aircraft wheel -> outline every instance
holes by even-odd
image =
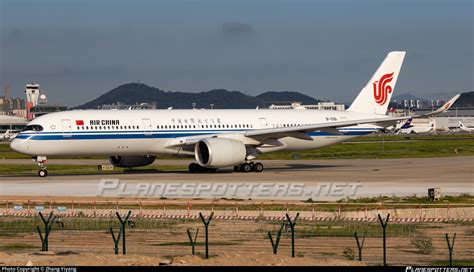
[[[41,177],[46,177],[48,175],[48,171],[45,169],[40,169],[38,172],[38,176]]]
[[[196,163],[190,163],[188,167],[189,172],[191,173],[195,173],[199,171],[199,165]]]
[[[235,165],[233,169],[235,173],[236,172],[241,172],[241,165]]]
[[[251,172],[252,170],[252,166],[250,164],[246,163],[244,163],[241,168],[243,172]]]
[[[262,172],[264,168],[263,164],[261,163],[255,163],[254,167],[254,171],[257,172]]]

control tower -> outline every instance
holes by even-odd
[[[27,84],[26,87],[25,92],[27,100],[26,105],[27,115],[27,119],[31,120],[34,118],[34,114],[31,113],[31,108],[39,104],[38,103],[41,92],[39,88],[39,84],[31,83],[32,84]]]

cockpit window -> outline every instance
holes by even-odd
[[[40,125],[28,125],[21,131],[43,131],[43,127]]]

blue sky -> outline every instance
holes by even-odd
[[[180,1],[42,0],[0,0],[0,83],[9,82],[13,96],[22,96],[25,83],[36,81],[46,91],[51,102],[77,105],[88,101],[123,83],[138,81],[166,90],[197,92],[220,88],[256,94],[266,91],[300,91],[316,98],[350,102],[364,85],[388,52],[394,50],[406,50],[407,54],[395,93],[409,92],[422,97],[446,96],[455,92],[473,90],[474,58],[473,48],[474,32],[473,20],[474,12],[473,1],[426,1],[416,0],[396,1],[382,0],[340,1],[243,1]]]

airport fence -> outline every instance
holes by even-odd
[[[207,211],[214,212],[217,219],[231,219],[244,220],[265,219],[270,220],[284,218],[286,213],[298,211],[302,220],[312,220],[317,221],[337,219],[348,220],[377,221],[378,214],[391,214],[392,221],[430,222],[456,220],[461,221],[469,221],[474,219],[474,204],[467,203],[389,203],[379,202],[363,203],[289,202],[285,203],[261,202],[222,201],[216,200],[207,201],[201,200],[180,201],[167,199],[138,201],[122,200],[81,201],[69,200],[60,201],[38,200],[17,200],[13,199],[0,201],[0,216],[34,216],[41,212],[49,212],[53,211],[58,215],[64,217],[114,217],[116,211],[125,212],[131,210],[134,216],[152,219],[198,218],[199,212]]]
[[[463,216],[449,218],[423,218],[418,214],[406,220],[402,220],[400,208],[368,211],[380,214],[383,219],[390,213],[390,218],[386,230],[386,261],[388,265],[449,265],[449,250],[446,233],[452,246],[452,237],[456,234],[452,255],[455,265],[474,263],[474,225],[471,213],[473,207],[468,205],[454,207],[463,210]],[[314,211],[302,209],[295,225],[295,258],[303,257],[320,259],[359,260],[359,247],[362,246],[361,260],[369,265],[383,264],[383,232],[379,220],[374,220],[363,217],[347,217],[351,212],[358,211],[354,215],[363,215],[366,209],[358,210],[353,207],[345,209],[341,205],[341,217],[336,216],[339,212],[339,205],[335,205],[336,210],[330,210],[327,217],[307,217]],[[216,255],[229,254],[267,253],[273,255],[273,248],[268,234],[269,230],[274,237],[282,229],[277,255],[292,256],[291,228],[286,217],[286,212],[293,221],[297,213],[296,210],[278,210],[279,216],[260,216],[256,210],[257,216],[218,216],[219,209],[200,210],[206,218],[214,211],[214,217],[209,224],[208,251],[211,258]],[[149,216],[132,212],[130,219],[126,224],[127,253],[155,256],[180,256],[192,254],[192,248],[188,233],[189,229],[193,234],[199,229],[194,245],[196,254],[205,256],[205,234],[203,222],[198,215]],[[115,210],[110,210],[110,216],[87,216],[83,215],[65,216],[52,208],[54,214],[59,216],[54,219],[49,240],[49,251],[64,251],[91,252],[99,254],[114,254],[114,240],[111,236],[110,229],[120,230],[123,225],[117,219]],[[42,249],[42,244],[36,228],[44,223],[35,211],[28,216],[19,216],[4,213],[0,218],[0,250],[16,249],[22,251],[32,251]],[[118,212],[123,216],[128,211],[123,209]],[[411,215],[415,212],[405,211],[405,215]],[[391,213],[398,209],[398,215]],[[427,211],[423,214],[429,214],[433,211]],[[355,237],[356,232],[360,246]]]

